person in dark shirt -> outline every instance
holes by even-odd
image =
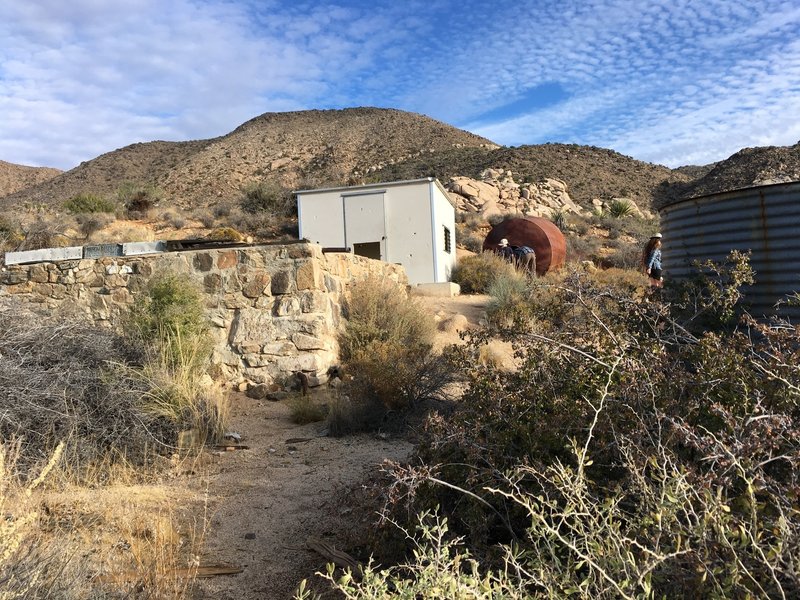
[[[507,238],[503,238],[498,244],[498,248],[497,252],[500,256],[509,261],[513,263],[515,258],[514,254],[513,247],[509,245]]]
[[[532,276],[536,276],[536,257],[535,252],[531,247],[524,245],[518,247],[514,247],[513,250],[515,257],[516,263],[519,267],[524,269]]]

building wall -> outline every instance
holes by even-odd
[[[215,376],[231,386],[277,382],[297,371],[321,374],[338,362],[337,334],[342,318],[342,303],[350,283],[368,275],[385,277],[398,283],[399,291],[404,291],[407,280],[402,267],[345,253],[323,253],[318,245],[305,243],[240,248],[173,252],[146,256],[106,258],[8,266],[0,274],[0,300],[34,304],[49,312],[58,311],[102,325],[119,328],[125,315],[154,274],[162,272],[185,274],[202,290],[215,344],[212,360]]]
[[[445,282],[450,280],[451,274],[456,264],[456,244],[455,211],[446,194],[438,186],[431,184],[434,206],[433,210],[435,227],[436,253],[436,282]],[[449,251],[447,251],[445,241],[445,227],[449,233]]]
[[[352,219],[357,218],[354,211],[348,210],[345,224],[343,202],[354,203],[359,199],[369,202],[383,202],[384,226],[375,231],[374,241],[381,241],[381,258],[387,262],[403,264],[411,284],[447,281],[455,261],[455,213],[447,197],[434,180],[420,180],[402,183],[302,192],[298,194],[300,236],[325,246],[336,247],[353,246],[353,241],[345,233],[345,227],[350,232]],[[444,226],[449,228],[451,235],[451,254],[444,251]],[[361,239],[371,237],[361,230]]]
[[[430,194],[429,190],[430,182],[423,181],[395,187],[387,188],[387,261],[394,263],[401,263],[405,269],[411,284],[435,282],[435,273],[433,268],[434,256],[432,233]]]
[[[344,228],[344,214],[340,191],[330,191],[311,194],[303,194],[298,196],[298,216],[300,237],[319,244],[324,247],[345,247]]]

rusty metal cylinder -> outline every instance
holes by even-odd
[[[556,225],[547,219],[538,217],[521,217],[507,219],[493,227],[483,242],[483,251],[496,251],[501,240],[505,238],[511,246],[529,246],[536,252],[536,273],[541,276],[550,271],[563,267],[566,257],[566,241],[563,234]]]

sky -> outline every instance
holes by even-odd
[[[136,142],[193,140],[225,135],[247,120],[267,112],[371,106],[411,110],[510,146],[557,142],[607,147],[638,159],[674,167],[723,160],[743,147],[793,144],[800,141],[800,0],[346,0],[313,2],[286,0],[0,0],[0,161],[68,169],[104,153]]]

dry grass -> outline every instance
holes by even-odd
[[[101,487],[64,483],[63,444],[58,446],[48,462],[28,477],[22,476],[17,467],[21,445],[15,443],[0,446],[0,511],[5,517],[0,523],[0,599],[55,598],[65,599],[142,597],[172,599],[191,598],[193,582],[192,569],[198,567],[200,551],[208,525],[207,496],[174,486],[112,484]],[[109,473],[97,470],[106,484]]]

